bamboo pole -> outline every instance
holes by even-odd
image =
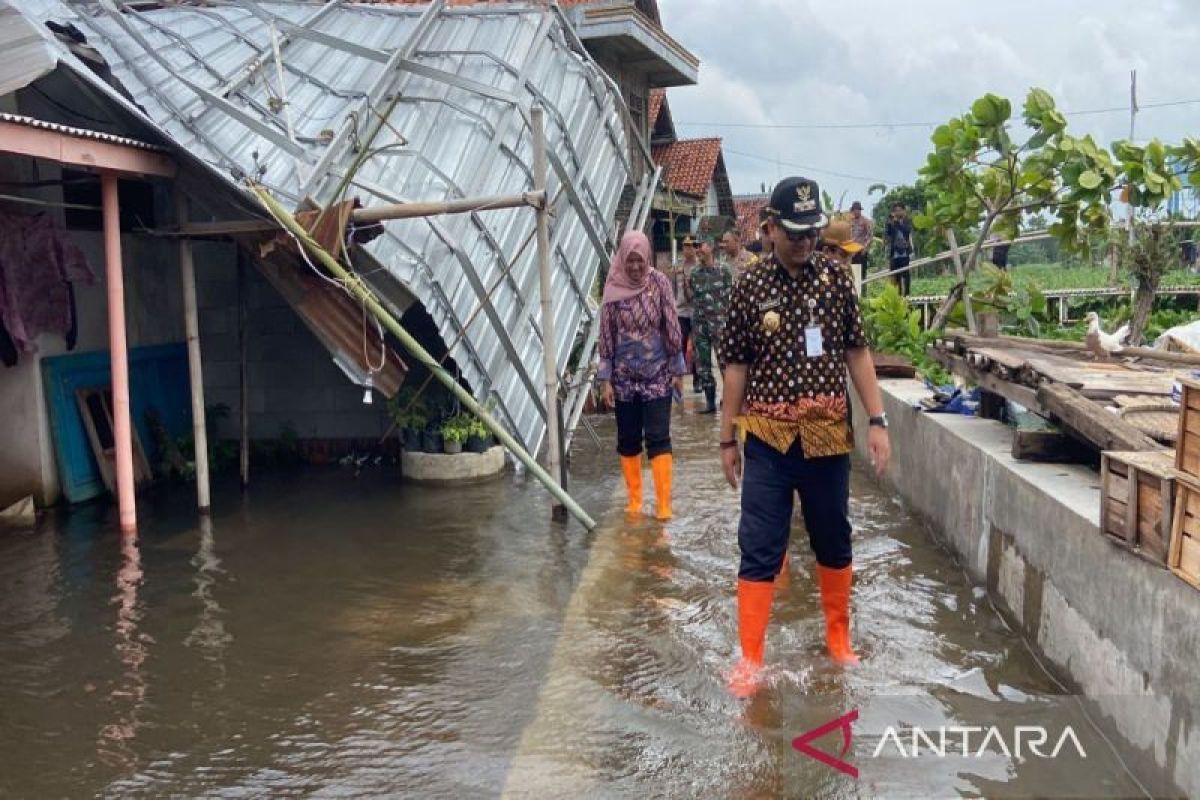
[[[241,488],[246,489],[249,483],[249,423],[248,400],[248,359],[246,329],[247,316],[246,281],[246,256],[239,248],[237,257],[238,307],[240,390],[239,410],[240,426],[240,440],[239,455]]]
[[[549,210],[543,202],[536,210],[537,255],[539,270],[540,304],[540,317],[542,333],[545,396],[544,400],[547,411],[547,452],[546,461],[549,474],[565,488],[567,483],[565,478],[561,448],[561,431],[559,422],[558,381],[556,361],[556,332],[553,306],[552,267],[549,234]],[[543,107],[535,103],[530,110],[530,116],[533,140],[533,175],[535,191],[545,196],[547,167]]]
[[[198,325],[198,313],[192,245],[189,239],[182,237],[178,243],[185,316],[185,329],[188,357],[193,429],[194,450],[198,511],[206,514],[210,508],[210,486],[208,452],[202,364]],[[177,220],[182,226],[188,218],[188,202],[182,192],[176,187],[176,200]]]
[[[109,330],[112,395],[113,403],[112,410],[119,525],[123,534],[136,532],[136,510],[130,405],[129,375],[120,226],[118,178],[114,172],[101,172],[102,208]]]
[[[437,361],[381,304],[370,289],[356,276],[343,267],[335,258],[313,241],[306,230],[262,187],[252,183],[251,189],[273,216],[309,250],[331,274],[341,281],[401,343],[414,358],[428,368],[431,372],[468,410],[477,415],[504,446],[590,531],[597,524],[535,460]]]
[[[947,228],[946,236],[949,248],[959,282],[966,284],[967,278],[963,266],[954,228]],[[974,313],[968,287],[963,290],[963,300],[969,331],[974,334],[979,330]]]
[[[449,214],[465,213],[487,210],[532,207],[539,208],[545,204],[546,196],[543,182],[540,188],[532,192],[513,195],[472,198],[441,202],[418,202],[375,206],[354,210],[351,214],[351,219],[356,223],[374,223],[383,221]]]

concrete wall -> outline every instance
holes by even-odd
[[[886,478],[913,510],[929,520],[936,532],[961,559],[972,578],[984,585],[1011,621],[1041,653],[1143,757],[1139,768],[1167,773],[1188,796],[1200,795],[1200,593],[1165,570],[1110,545],[1099,532],[1100,477],[1087,467],[1020,462],[1010,458],[1011,433],[1001,423],[969,417],[917,413],[911,405],[928,391],[914,381],[884,381],[885,406],[891,422],[894,463]],[[855,411],[859,450],[865,452],[866,422],[860,406]]]
[[[252,267],[247,267],[246,278],[249,427],[252,439],[276,439],[285,427],[292,428],[300,439],[333,439],[382,436],[389,424],[383,397],[376,393],[374,405],[362,404],[363,390],[350,382],[326,350],[271,285]],[[240,384],[237,266],[235,249],[230,245],[198,245],[194,254],[207,405],[223,403],[230,407],[231,418],[218,426],[217,436],[229,438],[237,437]],[[374,325],[368,324],[369,345],[374,353],[378,345]]]

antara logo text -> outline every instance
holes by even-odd
[[[891,726],[886,728],[870,758],[895,757],[910,759],[923,757],[977,759],[1000,754],[1021,761],[1029,758],[1056,759],[1064,750],[1086,760],[1087,754],[1073,728],[1068,725],[1054,732],[1041,725],[1015,726],[1008,732],[997,726],[971,726],[959,725],[934,728]],[[858,768],[844,759],[851,749],[853,733],[852,724],[859,719],[859,712],[854,710],[807,732],[792,740],[793,747],[811,758],[855,778],[859,776]],[[842,743],[839,755],[835,756],[813,747],[812,743],[835,731],[841,731]]]

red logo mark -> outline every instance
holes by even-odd
[[[856,709],[842,716],[803,734],[792,741],[792,746],[800,752],[856,779],[860,776],[857,767],[841,759],[849,752],[852,741],[852,723],[858,720],[859,713]],[[842,729],[843,745],[839,757],[832,756],[811,746],[811,742],[828,734],[837,729]]]

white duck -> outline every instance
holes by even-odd
[[[1108,334],[1101,329],[1099,315],[1095,312],[1088,312],[1086,316],[1088,323],[1088,330],[1085,338],[1085,342],[1089,349],[1099,358],[1108,358],[1113,352],[1121,349],[1125,340],[1130,335],[1130,329],[1128,324],[1122,326],[1112,334]]]

